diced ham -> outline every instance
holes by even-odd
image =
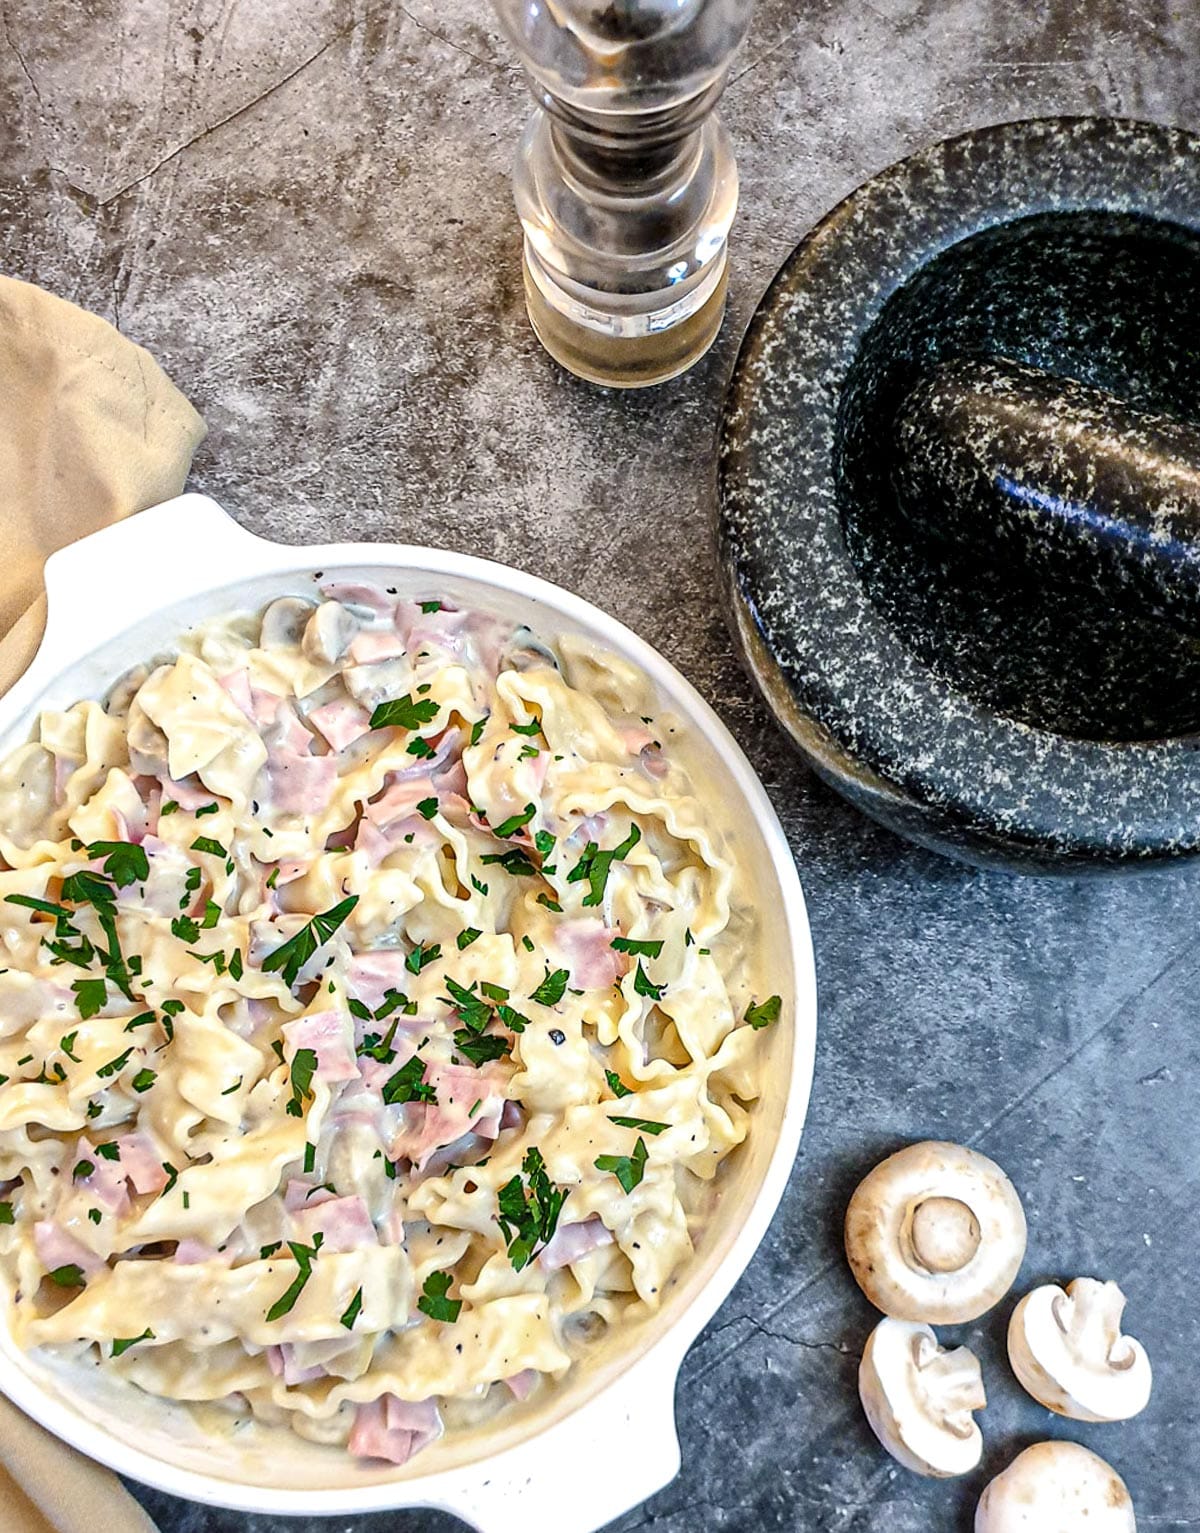
[[[460,757],[451,762],[437,774],[435,781],[438,795],[456,795],[466,800],[468,796],[468,782],[465,765]]]
[[[354,842],[354,850],[365,856],[370,867],[377,868],[391,852],[395,850],[395,843],[369,820],[364,818],[359,821]]]
[[[202,785],[195,786],[185,781],[180,781],[164,776],[159,780],[161,784],[162,800],[177,803],[182,810],[190,812],[214,802],[214,795]]]
[[[318,814],[328,807],[337,778],[337,763],[334,755],[310,756],[280,749],[270,755],[262,771],[260,781],[263,785],[260,796],[277,813],[303,815]]]
[[[357,1457],[380,1459],[401,1466],[438,1437],[442,1429],[434,1397],[418,1403],[401,1402],[394,1395],[383,1395],[379,1399],[358,1405],[348,1443],[349,1451]]]
[[[340,752],[370,730],[369,715],[359,705],[344,699],[338,699],[315,708],[309,714],[310,722],[315,726],[334,751]]]
[[[483,1140],[496,1139],[506,1099],[504,1093],[505,1076],[492,1070],[478,1070],[471,1066],[431,1063],[425,1073],[425,1081],[435,1089],[436,1103],[408,1103],[403,1110],[403,1121],[390,1146],[392,1157],[409,1159],[418,1171],[426,1169],[438,1150],[472,1134]]]
[[[597,1215],[583,1221],[559,1226],[552,1238],[542,1250],[538,1258],[539,1263],[544,1270],[551,1271],[557,1270],[581,1259],[589,1253],[612,1243],[615,1237]]]
[[[612,938],[621,934],[605,926],[602,920],[587,917],[562,922],[555,926],[549,939],[559,961],[570,970],[570,987],[578,989],[600,989],[612,986],[626,971],[626,958],[611,947]]]
[[[337,1194],[322,1186],[314,1186],[297,1178],[290,1178],[284,1192],[284,1205],[286,1210],[292,1213],[336,1198]]]
[[[52,1272],[63,1266],[77,1265],[87,1274],[93,1274],[105,1268],[105,1262],[98,1256],[58,1225],[48,1220],[41,1220],[34,1224],[34,1246],[38,1259],[47,1272]]]
[[[141,1133],[133,1133],[120,1136],[117,1141],[121,1172],[132,1184],[138,1194],[158,1192],[167,1185],[169,1174],[165,1169],[148,1135]]]
[[[330,1198],[319,1202],[311,1201],[293,1215],[293,1224],[299,1240],[309,1243],[318,1231],[324,1236],[322,1249],[327,1252],[347,1252],[378,1244],[378,1236],[365,1203],[359,1195]]]
[[[537,1370],[531,1369],[526,1369],[507,1378],[503,1381],[517,1401],[523,1401],[527,1398],[536,1383],[539,1376]]]
[[[282,1029],[293,1058],[299,1049],[312,1049],[317,1057],[317,1077],[329,1083],[352,1079],[358,1072],[357,1062],[344,1019],[337,1011],[330,1010],[311,1014],[285,1024]]]
[[[461,655],[471,613],[443,608],[434,613],[424,613],[418,603],[403,601],[396,606],[395,627],[403,638],[410,654],[418,658],[423,649],[435,648],[456,656]]]
[[[397,604],[396,595],[390,595],[378,587],[364,583],[345,581],[334,581],[320,587],[324,596],[348,606],[363,609],[377,616],[391,618]]]
[[[315,738],[304,724],[290,702],[277,698],[275,709],[269,724],[262,732],[271,754],[277,751],[304,756],[311,754]],[[256,692],[255,697],[274,694],[260,694]]]
[[[275,1377],[282,1377],[287,1385],[294,1386],[313,1381],[324,1376],[325,1371],[322,1367],[314,1365],[305,1367],[298,1364],[295,1355],[295,1348],[291,1343],[267,1346],[265,1353],[269,1369]]]
[[[226,692],[242,712],[250,719],[254,720],[254,707],[248,669],[241,667],[218,679],[219,684]]]
[[[393,630],[360,632],[354,639],[350,647],[350,657],[354,664],[362,665],[403,656],[406,652],[406,646],[400,636]]]
[[[232,1254],[228,1252],[221,1252],[217,1248],[192,1238],[184,1238],[179,1241],[172,1259],[178,1265],[196,1265],[209,1262],[218,1262],[225,1266],[232,1265]]]
[[[374,1012],[383,1004],[389,989],[404,993],[406,982],[412,978],[405,965],[405,955],[395,950],[380,950],[354,955],[350,960],[347,971],[347,986],[352,995]]]
[[[641,767],[652,779],[660,781],[668,774],[669,764],[660,746],[652,744],[641,750],[639,759]]]
[[[364,817],[383,830],[394,822],[409,817],[416,812],[418,804],[430,797],[437,797],[431,777],[426,772],[414,778],[399,780],[393,774],[389,774],[389,784],[381,795],[364,807]]]
[[[79,1160],[87,1160],[94,1168],[90,1175],[74,1178],[74,1185],[99,1206],[110,1213],[121,1215],[128,1211],[130,1204],[125,1172],[120,1164],[99,1155],[87,1140],[79,1140],[72,1165],[77,1164]]]

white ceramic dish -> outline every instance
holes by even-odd
[[[188,494],[54,554],[47,564],[48,624],[40,650],[27,673],[0,702],[0,753],[26,738],[37,710],[100,695],[130,666],[167,649],[189,624],[235,609],[257,609],[277,594],[315,592],[314,573],[372,579],[406,594],[439,595],[526,622],[551,642],[564,633],[581,634],[638,664],[688,726],[690,760],[729,814],[727,829],[754,894],[774,988],[785,997],[785,1021],[765,1037],[764,1091],[749,1140],[723,1171],[722,1197],[693,1259],[654,1319],[629,1328],[534,1409],[511,1409],[485,1430],[444,1440],[405,1468],[371,1467],[280,1433],[265,1450],[250,1432],[207,1431],[186,1411],[116,1385],[92,1370],[84,1377],[18,1351],[0,1324],[0,1387],[20,1407],[65,1441],[119,1472],[184,1497],[258,1513],[347,1515],[405,1506],[443,1507],[487,1533],[590,1533],[669,1483],[681,1463],[672,1407],[677,1374],[688,1347],[733,1287],[766,1231],[793,1165],[808,1101],[815,1044],[816,992],[804,898],[784,833],[759,781],[729,733],[692,687],[649,646],[591,605],[539,579],[499,565],[449,552],[389,544],[279,546],[250,535],[207,498]]]

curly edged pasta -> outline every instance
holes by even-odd
[[[315,603],[296,596],[192,631],[171,657],[127,675],[105,701],[42,714],[33,739],[0,763],[0,1265],[12,1290],[11,1322],[21,1345],[99,1354],[103,1367],[153,1395],[225,1406],[363,1457],[403,1463],[452,1425],[549,1386],[576,1365],[595,1333],[653,1311],[688,1260],[722,1163],[748,1134],[760,1067],[758,1033],[780,1017],[780,997],[756,998],[745,977],[754,934],[713,806],[696,795],[642,673],[571,638],[552,649],[495,617],[336,582]]]

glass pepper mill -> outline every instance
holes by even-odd
[[[754,0],[493,0],[502,25],[526,68],[538,107],[522,137],[514,173],[515,202],[524,232],[524,277],[529,320],[546,350],[573,374],[616,388],[649,386],[679,374],[695,363],[714,341],[723,317],[727,282],[727,237],[737,206],[738,178],[730,142],[714,111],[734,55],[748,28]]]

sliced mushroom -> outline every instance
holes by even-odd
[[[1151,1394],[1152,1374],[1149,1359],[1139,1342],[1120,1333],[1125,1296],[1116,1283],[1080,1277],[1069,1284],[1065,1291],[1053,1283],[1037,1288],[1020,1301],[1011,1318],[1008,1331],[1008,1352],[1014,1373],[1027,1392],[1053,1412],[1081,1421],[1110,1422],[1131,1418],[1145,1408]]]
[[[1108,1463],[1081,1446],[1070,1442],[1039,1442],[1024,1451],[986,1487],[975,1511],[975,1533],[1087,1533],[1137,1533],[1132,1501],[1124,1481]]]
[[[330,600],[321,603],[309,617],[303,632],[302,649],[306,656],[315,663],[335,664],[349,647],[359,629],[359,625],[353,614],[339,602]]]
[[[994,1306],[1010,1289],[1025,1253],[1026,1224],[1021,1203],[1009,1179],[993,1161],[974,1151],[951,1143],[931,1141],[911,1145],[881,1162],[856,1189],[846,1213],[845,1240],[848,1262],[863,1292],[875,1306],[893,1318],[937,1324],[953,1324],[973,1320]]]
[[[867,1419],[885,1449],[906,1468],[926,1476],[951,1477],[968,1473],[978,1465],[982,1452],[982,1434],[971,1413],[987,1405],[979,1362],[968,1349],[941,1350],[933,1330],[926,1325],[886,1318],[878,1324],[868,1340],[859,1370],[859,1392]]]
[[[313,604],[298,597],[286,596],[273,601],[263,612],[259,641],[262,648],[294,648],[300,646],[306,625],[313,610]]]

